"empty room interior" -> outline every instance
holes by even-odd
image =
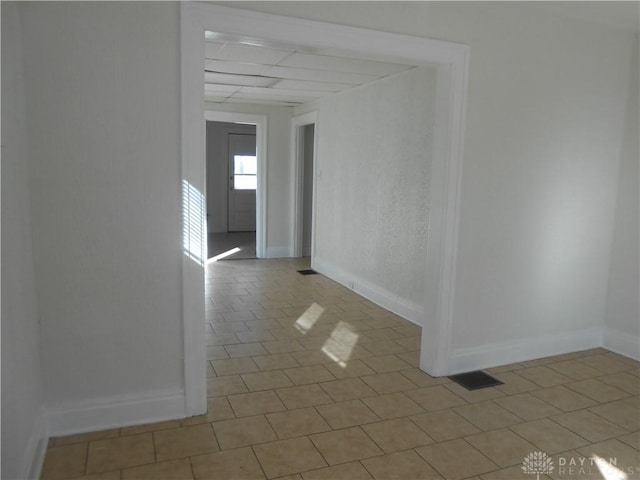
[[[2,94],[2,465],[2,479],[376,479],[512,480],[530,478],[629,480],[640,477],[639,2],[5,2],[1,2]]]

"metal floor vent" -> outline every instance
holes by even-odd
[[[299,273],[302,275],[313,275],[319,273],[314,270],[310,269],[306,269],[304,270],[298,270],[298,274]]]
[[[504,383],[491,376],[481,371],[474,371],[465,373],[449,376],[450,379],[462,386],[468,390],[476,390],[496,386]]]

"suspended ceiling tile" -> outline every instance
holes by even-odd
[[[340,83],[352,85],[358,85],[370,82],[376,80],[381,77],[367,74],[350,73],[316,70],[288,67],[274,66],[264,70],[264,75],[286,79],[336,83]]]
[[[378,76],[387,76],[411,68],[411,66],[406,65],[343,57],[319,55],[304,53],[294,53],[283,60],[277,65],[284,66],[340,72],[355,73]]]
[[[314,99],[307,97],[302,97],[290,95],[271,95],[267,96],[262,93],[246,93],[238,92],[233,94],[231,98],[259,99],[266,100],[272,100],[285,102],[298,103],[305,103]]]
[[[320,97],[326,95],[328,92],[287,89],[282,89],[254,87],[241,87],[238,91],[238,93],[249,93],[258,95],[275,96],[289,95],[299,97],[305,97],[311,99]]]
[[[246,86],[269,87],[278,81],[278,79],[266,77],[255,76],[205,72],[205,82],[208,83],[215,84],[213,83],[228,85]]]
[[[205,91],[204,93],[205,97],[212,97],[227,98],[234,94],[230,92],[210,91]]]
[[[205,70],[212,72],[237,74],[254,75],[259,75],[266,69],[265,65],[252,63],[233,62],[217,60],[205,60]]]
[[[205,94],[204,100],[210,102],[223,103],[227,101],[228,97],[224,96],[217,96],[207,95]]]
[[[233,45],[226,43],[221,48],[211,49],[211,56],[207,56],[208,59],[269,65],[275,65],[291,54],[294,51],[281,50],[258,46]]]
[[[275,100],[243,98],[232,97],[228,99],[227,98],[226,103],[256,104],[271,105],[287,107],[291,107],[299,105],[302,102],[287,102]]]
[[[205,59],[208,59],[217,58],[218,52],[222,49],[224,45],[223,43],[211,42],[207,41],[206,43],[205,41]]]
[[[277,89],[308,90],[320,91],[328,93],[341,91],[347,88],[352,88],[351,84],[306,81],[302,80],[298,80],[282,79],[270,88]]]
[[[208,83],[204,83],[205,91],[214,91],[224,93],[233,93],[239,90],[242,86],[232,85],[214,84]]]
[[[205,97],[227,98],[229,98],[232,94],[233,93],[228,93],[213,91],[205,91],[204,93]]]

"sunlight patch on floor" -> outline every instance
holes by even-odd
[[[594,454],[592,458],[595,462],[600,472],[603,476],[605,480],[627,480],[628,478],[627,474],[615,466],[614,462],[605,460],[605,459]]]
[[[207,264],[213,263],[217,261],[230,256],[236,253],[241,251],[241,248],[237,247],[234,248],[229,250],[210,258],[207,260]]]
[[[294,327],[301,333],[305,334],[312,329],[314,325],[321,316],[325,310],[322,306],[314,302],[313,302],[309,308],[302,314],[294,324]]]
[[[350,359],[354,347],[358,341],[359,336],[348,323],[341,321],[336,326],[323,346],[322,345],[321,351],[340,366],[346,368],[349,359]]]

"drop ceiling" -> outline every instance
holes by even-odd
[[[254,103],[287,106],[294,106],[390,76],[415,67],[411,65],[383,62],[369,59],[355,58],[333,54],[326,54],[299,47],[270,44],[262,40],[230,37],[212,32],[206,32],[205,57],[205,101],[221,103]]]

